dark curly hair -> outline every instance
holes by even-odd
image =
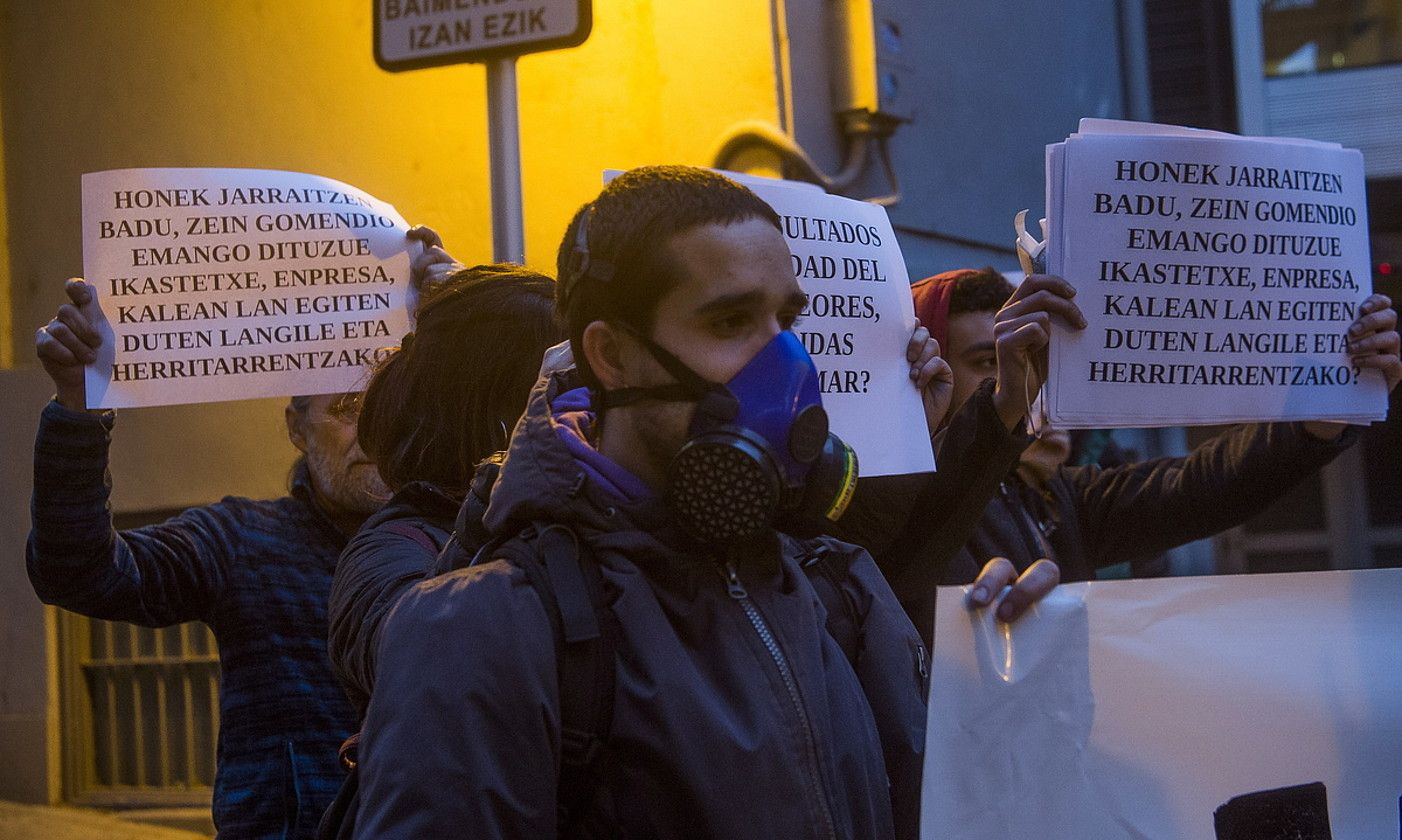
[[[362,449],[376,464],[385,482],[396,491],[413,480],[429,481],[454,497],[465,495],[475,464],[505,446],[511,429],[524,410],[545,350],[564,338],[553,311],[554,283],[547,277],[513,264],[494,264],[464,269],[425,293],[418,307],[416,329],[375,370],[359,406],[358,439]]]
[[[950,299],[949,316],[971,312],[998,312],[1016,289],[1004,276],[992,267],[985,267],[954,279]]]

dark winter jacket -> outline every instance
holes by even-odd
[[[551,409],[566,376],[556,375],[538,385],[493,492],[485,524],[496,534],[517,534],[526,522],[567,523],[585,542],[602,575],[606,601],[617,623],[613,721],[583,821],[632,837],[912,837],[916,835],[924,720],[924,649],[868,554],[828,538],[804,543],[781,536],[742,561],[733,581],[716,557],[702,555],[676,531],[664,507],[652,496],[627,501],[577,462]],[[464,831],[483,838],[553,837],[556,833],[556,782],[561,753],[559,695],[554,632],[539,596],[519,568],[501,560],[443,575],[416,585],[399,600],[381,630],[376,681],[361,742],[361,803],[357,836],[380,838],[453,836]],[[819,547],[852,555],[846,594],[859,613],[861,645],[853,665],[826,630],[823,607],[798,561]]]
[[[427,482],[412,482],[398,491],[386,506],[368,519],[342,552],[331,587],[329,607],[329,653],[336,673],[359,713],[363,714],[373,686],[374,662],[380,627],[398,597],[429,574],[439,550],[452,532],[460,501]]]
[[[113,416],[73,412],[52,401],[43,412],[36,441],[32,529],[27,549],[28,573],[41,600],[93,617],[159,627],[200,619],[211,627],[218,641],[221,671],[218,764],[213,796],[213,817],[221,838],[309,838],[345,775],[336,762],[337,748],[355,723],[354,712],[333,676],[326,650],[326,607],[332,572],[345,538],[313,503],[305,470],[299,468],[291,496],[271,501],[232,498],[186,511],[166,523],[115,533],[109,511],[108,449]]]
[[[1152,555],[1243,523],[1329,462],[1358,438],[1358,428],[1349,428],[1334,442],[1314,438],[1298,422],[1234,426],[1183,457],[1166,457],[1110,468],[1092,466],[1059,468],[1042,491],[1030,487],[1014,472],[1007,474],[966,547],[942,571],[935,584],[963,584],[971,582],[984,561],[993,556],[1007,556],[1021,571],[1042,556],[1057,562],[1063,581],[1090,580],[1098,568]]]
[[[923,637],[929,639],[933,629],[933,588],[944,570],[962,555],[1000,481],[1011,471],[1030,439],[1020,428],[1010,433],[998,415],[992,399],[994,382],[989,378],[955,413],[937,439],[937,471],[933,473],[863,479],[849,511],[830,533],[868,549]],[[970,583],[976,570],[960,583]]]

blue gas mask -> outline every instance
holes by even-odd
[[[723,546],[755,537],[771,529],[799,537],[816,536],[845,512],[855,490],[858,467],[855,452],[829,430],[827,414],[822,408],[817,370],[797,335],[785,330],[770,341],[726,384],[709,382],[648,337],[633,333],[677,382],[668,385],[612,390],[601,395],[603,408],[626,405],[646,398],[697,403],[686,441],[669,465],[667,502],[686,530],[703,543]]]

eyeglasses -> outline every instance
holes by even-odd
[[[313,408],[307,411],[307,421],[313,423],[323,423],[332,422],[345,425],[353,425],[357,422],[362,405],[363,394],[359,392],[350,392],[337,395],[325,409]]]

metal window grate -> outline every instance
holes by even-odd
[[[198,622],[157,629],[93,619],[61,611],[59,625],[65,798],[82,804],[115,807],[153,807],[208,804],[214,776],[219,712],[219,665],[216,640],[207,626]],[[139,517],[117,518],[118,527],[129,527],[166,518],[167,511]]]
[[[164,788],[210,786],[213,779],[213,733],[218,721],[218,660],[212,635],[206,626],[189,624],[156,630],[102,621],[89,621],[91,655],[80,664],[93,708],[95,783],[107,787]]]
[[[218,656],[213,634],[201,623],[155,629],[64,614],[69,645],[65,731],[67,736],[68,799],[126,805],[167,804],[173,801],[205,802],[213,781],[218,721]]]

